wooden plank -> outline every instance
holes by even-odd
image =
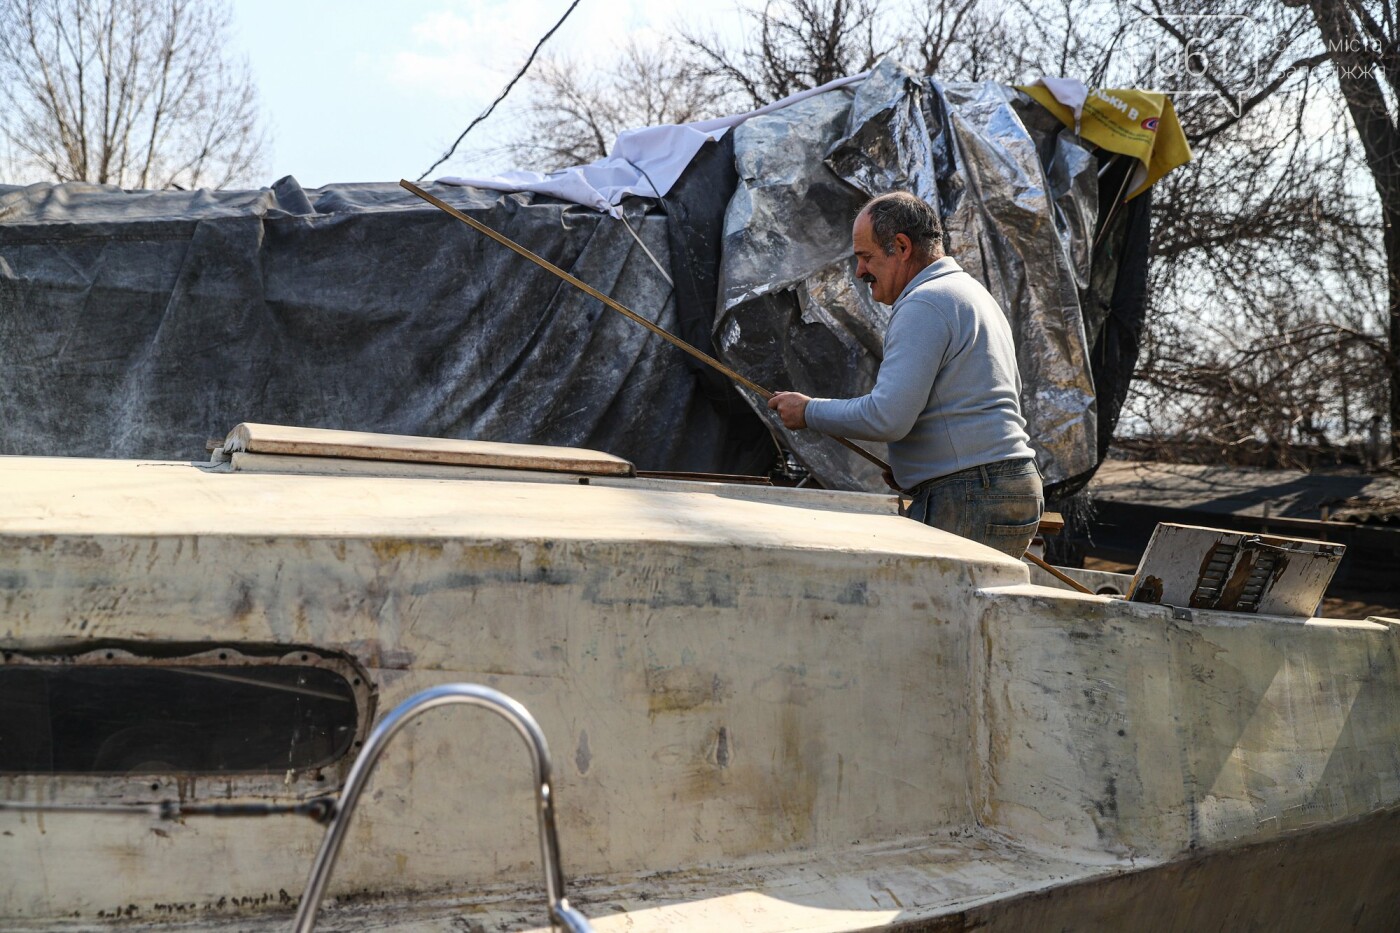
[[[760,476],[733,474],[719,474],[699,472],[673,471],[638,471],[637,475],[639,478],[722,483],[744,485],[775,486],[767,476]]]
[[[212,468],[220,472],[420,479],[483,480],[508,480],[512,482],[532,482],[565,483],[574,481],[579,474],[514,468],[504,471],[499,468],[439,463],[431,463],[250,453],[240,451],[228,455],[226,464]]]
[[[580,449],[503,443],[485,441],[393,435],[249,423],[236,425],[225,439],[221,453],[225,457],[234,453],[253,453],[485,467],[574,473],[603,476],[634,476],[635,468],[629,461],[603,452]]]

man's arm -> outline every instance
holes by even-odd
[[[805,411],[810,398],[797,392],[779,392],[770,397],[768,407],[778,413],[785,426],[793,430],[806,428]],[[883,479],[890,488],[899,492],[901,488],[895,481],[891,470],[887,468],[882,471]]]
[[[806,426],[831,435],[887,442],[901,439],[907,435],[928,404],[935,378],[945,359],[953,334],[948,315],[921,300],[899,310],[892,320],[885,344],[885,358],[880,367],[875,386],[870,394],[852,399],[804,399],[801,415]]]

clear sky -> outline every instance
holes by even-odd
[[[490,103],[523,63],[531,48],[568,8],[569,0],[362,0],[234,0],[230,54],[246,56],[258,88],[269,139],[262,185],[291,174],[306,188],[334,182],[387,181],[417,177],[442,154],[461,131]],[[640,38],[670,32],[680,19],[733,35],[741,27],[736,0],[584,0],[541,52],[568,56],[582,67],[605,67],[617,45],[630,34]],[[510,127],[509,103],[524,100],[525,82],[520,82],[494,115],[468,135],[464,148],[476,140],[474,162],[459,158],[444,164],[434,175],[510,167],[481,157]]]

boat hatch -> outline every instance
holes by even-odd
[[[1344,545],[1329,542],[1166,523],[1157,526],[1130,585],[1128,596],[1132,601],[1164,604],[1182,608],[1243,612],[1303,618],[1314,615],[1346,549]]]
[[[489,471],[509,471],[532,474],[614,477],[634,477],[637,471],[630,461],[602,452],[582,449],[455,439],[393,435],[248,423],[240,423],[221,442],[210,442],[212,468],[232,472],[265,472],[472,478]]]
[[[309,775],[317,790],[325,789],[326,771],[344,763],[359,747],[371,712],[366,708],[370,693],[362,673],[347,660],[303,649],[258,655],[231,648],[159,654],[149,645],[103,648],[76,653],[4,651],[0,671],[0,775],[166,775],[226,777],[275,774],[279,781],[297,774]]]

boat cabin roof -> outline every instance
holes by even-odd
[[[399,437],[375,448],[373,435],[329,431],[308,446],[308,436],[244,425],[231,434],[209,464],[161,461],[0,457],[0,487],[8,491],[0,513],[0,535],[145,535],[448,538],[486,540],[524,539],[667,542],[958,557],[1005,566],[1009,583],[1026,580],[1023,565],[980,545],[899,517],[899,498],[894,495],[638,477],[628,461],[595,451]]]

